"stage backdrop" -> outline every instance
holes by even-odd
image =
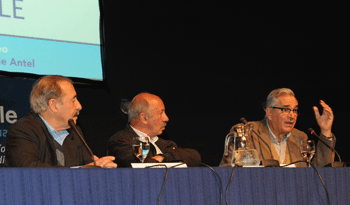
[[[33,80],[22,79],[10,78],[0,78],[0,86],[1,90],[0,95],[0,167],[2,167],[5,161],[5,141],[7,133],[8,128],[19,119],[25,116],[30,110],[29,100],[29,96],[32,86],[34,82]]]

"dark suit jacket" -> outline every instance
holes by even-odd
[[[6,153],[5,166],[10,167],[59,167],[55,149],[53,142],[53,138],[42,120],[38,114],[31,113],[10,126],[6,139]],[[65,157],[65,167],[78,166],[87,164],[92,162],[91,156],[77,134],[73,130],[69,129],[69,134],[65,140],[63,146]]]
[[[128,124],[124,130],[119,131],[110,138],[108,142],[108,155],[115,156],[116,160],[115,161],[118,165],[118,167],[131,167],[131,163],[140,163],[139,159],[134,155],[132,148],[132,138],[138,136]],[[184,148],[180,148],[172,141],[159,138],[156,144],[163,153],[164,158],[163,162],[193,162],[199,162],[201,159],[200,154],[196,150],[192,149]],[[150,151],[148,155],[145,160],[145,162],[158,162],[151,158],[157,154],[155,148],[151,143]],[[189,163],[188,166],[192,166]]]
[[[269,134],[268,128],[266,124],[266,119],[261,121],[251,122],[248,123],[253,124],[253,130],[261,137],[259,138],[253,131],[252,135],[252,139],[246,139],[252,141],[253,141],[253,146],[258,152],[260,160],[270,159],[274,159],[279,161],[279,157]],[[300,150],[300,144],[301,140],[305,140],[308,138],[306,133],[294,128],[291,133],[291,136],[287,140],[286,155],[286,159],[285,164],[289,164],[289,163],[303,160]],[[312,162],[314,166],[322,167],[334,161],[334,154],[331,149],[326,146],[325,143],[329,146],[334,147],[336,141],[334,136],[332,141],[328,140],[325,136],[322,135],[320,136],[323,141],[319,140],[316,148],[316,152]],[[232,158],[232,146],[230,146],[229,151],[229,156],[223,156],[221,161],[220,166],[230,166]],[[298,167],[305,167],[307,163],[296,163],[295,165]]]

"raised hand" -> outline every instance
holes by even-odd
[[[321,130],[321,132],[324,136],[328,137],[332,137],[332,133],[331,130],[334,118],[333,112],[332,110],[324,101],[320,100],[320,104],[323,108],[323,112],[322,115],[320,115],[319,110],[315,105],[313,108],[315,114],[316,120]]]

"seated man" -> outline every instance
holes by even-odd
[[[73,119],[75,124],[82,106],[77,99],[77,95],[70,79],[60,76],[44,76],[35,83],[30,95],[30,103],[32,112],[12,125],[8,131],[6,139],[6,155],[5,166],[10,167],[67,167],[87,165],[93,165],[93,160],[87,148],[74,130],[70,129],[70,125],[68,124],[68,120]],[[93,156],[97,166],[109,168],[114,168],[118,166],[113,161],[115,157],[109,156],[100,158]]]
[[[131,163],[139,163],[140,161],[135,155],[132,148],[132,138],[139,136],[148,136],[150,139],[150,150],[148,155],[145,160],[145,162],[180,162],[178,161],[187,162],[197,162],[201,160],[200,155],[197,151],[192,149],[180,148],[172,141],[163,139],[158,137],[163,131],[169,119],[165,113],[165,107],[162,100],[158,96],[147,93],[142,93],[136,96],[135,96],[130,105],[128,113],[129,123],[124,130],[119,131],[109,139],[108,146],[108,154],[114,156],[119,167],[131,167]]]
[[[255,122],[247,122],[253,124],[253,129],[252,138],[247,140],[253,141],[252,145],[258,152],[260,160],[264,160],[273,159],[279,161],[280,164],[287,164],[303,160],[300,149],[300,143],[307,140],[307,134],[294,128],[298,115],[298,103],[292,90],[285,88],[281,88],[272,91],[267,97],[265,110],[266,116],[264,120]],[[331,108],[324,102],[320,100],[320,103],[323,108],[323,112],[321,116],[317,107],[313,107],[317,122],[321,130],[320,140],[318,142],[316,149],[316,153],[312,161],[312,165],[321,167],[333,162],[334,162],[334,152],[329,147],[334,148],[336,140],[334,135],[332,134],[331,129],[334,117]],[[232,158],[232,145],[229,149],[229,153],[228,156],[224,156],[221,161],[220,166],[230,166]],[[294,164],[298,167],[304,167],[308,165],[303,162]]]

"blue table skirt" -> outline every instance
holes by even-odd
[[[0,204],[104,204],[158,204],[158,198],[161,191],[166,173],[166,169],[134,169],[128,168],[106,169],[30,168],[0,168]],[[237,168],[227,195],[228,203],[234,204],[327,204],[326,192],[316,172],[311,168]],[[220,204],[220,182],[216,175],[209,169],[205,167],[199,168],[176,168],[169,169],[167,181],[160,202],[165,205],[174,204]],[[328,189],[331,204],[350,204],[350,168],[317,168]],[[225,192],[231,176],[232,168],[224,168],[214,167],[222,181],[223,191],[222,204],[226,204],[225,197]]]

